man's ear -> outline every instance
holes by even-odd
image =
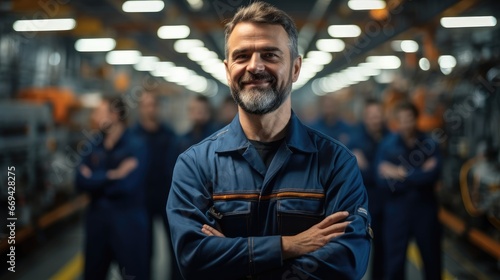
[[[292,82],[296,82],[298,80],[301,68],[302,62],[302,58],[299,54],[299,56],[293,60],[292,69]]]

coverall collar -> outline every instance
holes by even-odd
[[[307,153],[314,153],[318,152],[313,143],[309,135],[309,132],[305,126],[300,121],[292,110],[290,120],[288,124],[286,138],[285,136],[285,141],[288,147]],[[226,136],[222,138],[216,152],[227,152],[240,150],[248,148],[250,143],[244,133],[239,120],[239,114],[237,114],[230,124],[219,134],[226,133]]]

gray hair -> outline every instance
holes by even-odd
[[[225,26],[225,52],[226,58],[229,56],[228,41],[230,35],[237,24],[242,22],[246,22],[266,24],[278,24],[282,26],[288,34],[289,42],[289,47],[292,60],[299,56],[298,49],[298,33],[294,22],[290,16],[283,11],[270,4],[263,2],[254,2],[248,6],[239,8],[237,12],[232,19]]]

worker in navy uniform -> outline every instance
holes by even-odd
[[[188,106],[188,115],[192,126],[190,130],[179,138],[179,153],[184,151],[191,146],[199,142],[213,133],[218,129],[213,121],[213,114],[211,105],[209,99],[205,96],[198,95],[190,99]]]
[[[434,140],[425,134],[418,131],[416,127],[418,111],[414,105],[408,102],[404,102],[396,107],[396,115],[398,126],[398,132],[387,136],[381,143],[376,157],[377,167],[377,185],[382,188],[391,192],[386,201],[383,229],[385,264],[384,271],[385,279],[405,279],[406,251],[410,238],[414,238],[421,254],[423,263],[425,279],[441,279],[441,228],[438,219],[438,205],[435,193],[435,186],[439,178],[442,161],[438,145]]]
[[[240,9],[226,27],[226,72],[231,92],[238,105],[238,114],[229,125],[190,148],[179,156],[175,167],[167,208],[175,253],[184,279],[360,279],[366,271],[370,249],[370,233],[367,195],[354,155],[341,143],[302,124],[291,108],[291,85],[298,79],[302,61],[297,49],[297,31],[291,18],[282,11],[264,2],[256,2]]]
[[[318,119],[311,124],[311,127],[339,141],[345,145],[349,146],[350,144],[352,130],[351,126],[342,119],[339,114],[339,106],[338,98],[331,94],[319,97],[320,115]]]
[[[383,248],[384,250],[383,242],[384,238],[382,233],[385,199],[389,194],[388,190],[382,188],[378,188],[376,184],[376,174],[375,157],[380,141],[387,135],[388,131],[385,126],[382,106],[376,99],[368,99],[365,103],[363,113],[363,121],[353,132],[349,147],[356,157],[368,195],[369,201],[369,210],[372,220],[372,228],[374,233],[371,275],[371,280],[384,279],[383,275],[384,259]]]
[[[127,114],[124,102],[119,98],[104,99],[92,114],[92,122],[100,128],[100,132],[94,135],[94,142],[88,155],[84,156],[77,170],[76,185],[77,189],[90,195],[90,203],[86,211],[85,234],[85,256],[84,279],[106,279],[111,261],[117,261],[121,278],[136,277],[133,279],[149,279],[149,250],[147,246],[150,237],[149,230],[149,221],[144,203],[144,182],[146,171],[147,152],[143,143],[126,126],[125,121]]]
[[[143,140],[148,150],[149,159],[147,163],[147,174],[145,183],[146,189],[146,202],[151,228],[150,232],[152,233],[150,240],[151,255],[153,253],[153,223],[156,217],[162,220],[165,226],[165,234],[170,242],[170,231],[165,211],[168,193],[170,188],[173,169],[177,155],[177,136],[169,126],[160,122],[159,115],[159,106],[157,97],[154,93],[145,91],[141,95],[139,105],[139,121],[133,128],[133,132],[140,136]],[[170,252],[171,258],[170,271],[170,275],[169,279],[181,279],[180,273],[172,251]],[[165,248],[160,249],[165,251]]]

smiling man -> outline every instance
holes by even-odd
[[[291,18],[282,11],[266,3],[256,2],[248,6],[241,8],[226,26],[226,71],[231,93],[238,105],[238,114],[230,124],[180,155],[175,166],[171,190],[167,206],[174,250],[184,278],[189,279],[360,279],[365,272],[369,255],[370,237],[369,216],[367,210],[367,197],[355,157],[339,142],[303,125],[292,111],[290,99],[292,84],[298,79],[302,61],[297,49],[297,31]]]

